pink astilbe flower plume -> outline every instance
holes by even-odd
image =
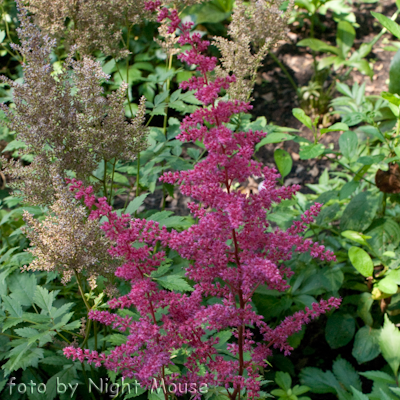
[[[167,172],[160,179],[164,182],[180,185],[181,192],[195,200],[188,206],[198,222],[185,231],[169,231],[155,222],[132,218],[128,215],[118,216],[103,199],[96,199],[89,188],[85,188],[81,182],[72,179],[70,188],[91,210],[90,218],[97,219],[105,215],[109,219],[101,226],[113,246],[109,251],[111,255],[125,261],[115,274],[131,283],[131,292],[109,302],[111,309],[134,308],[140,317],[121,316],[108,311],[92,311],[89,317],[128,334],[126,342],[106,355],[70,347],[63,349],[66,356],[104,366],[127,377],[137,379],[143,387],[151,387],[152,379],[165,379],[165,383],[199,383],[226,388],[229,399],[238,399],[242,389],[246,389],[246,398],[257,398],[260,390],[259,367],[267,367],[266,358],[272,354],[273,347],[289,355],[291,348],[286,339],[314,318],[340,305],[340,299],[331,298],[288,317],[273,329],[252,309],[251,298],[259,286],[282,291],[288,289],[287,278],[293,274],[283,263],[291,259],[293,251],[310,253],[312,257],[329,261],[334,260],[333,253],[317,243],[304,239],[301,234],[318,213],[322,205],[316,204],[286,231],[278,230],[270,232],[266,214],[273,204],[292,197],[299,187],[276,187],[277,172],[252,160],[254,146],[266,134],[262,132],[234,132],[226,125],[234,114],[250,111],[251,105],[242,101],[225,101],[218,98],[220,91],[236,80],[234,76],[220,77],[212,81],[209,73],[215,68],[217,60],[204,54],[209,44],[196,33],[190,33],[191,24],[182,24],[174,10],[159,7],[159,2],[152,1],[146,6],[148,10],[160,9],[158,21],[171,20],[171,33],[180,28],[179,44],[193,47],[181,55],[181,60],[197,66],[200,76],[181,84],[181,88],[194,90],[204,106],[183,120],[179,140],[184,141],[202,141],[208,152],[208,156],[189,171]],[[181,293],[159,288],[156,272],[166,259],[169,250],[175,250],[181,257],[190,261],[185,276],[195,282],[193,290]],[[264,176],[264,183],[258,194],[245,195],[233,189],[233,181],[243,182],[251,175]],[[226,348],[232,357],[226,357],[218,353],[219,338],[210,334],[216,331],[231,331],[232,337]],[[175,357],[185,354],[185,373],[165,373],[174,363]],[[252,331],[256,326],[265,340],[256,344]],[[212,295],[215,301],[206,303],[203,299]]]

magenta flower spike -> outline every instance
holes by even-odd
[[[182,120],[180,141],[203,141],[209,155],[191,170],[164,174],[161,181],[179,185],[182,193],[195,201],[188,205],[198,222],[185,231],[169,231],[156,222],[132,218],[126,214],[119,217],[107,203],[105,198],[96,199],[92,189],[75,180],[69,181],[70,187],[91,211],[90,218],[108,217],[101,227],[114,245],[109,251],[111,255],[125,261],[115,275],[130,282],[131,292],[109,302],[111,310],[134,308],[141,318],[122,316],[109,311],[91,311],[90,318],[122,332],[128,332],[127,341],[107,354],[71,347],[63,349],[66,356],[119,372],[123,377],[137,379],[142,386],[151,389],[155,378],[177,388],[175,395],[181,395],[185,384],[223,387],[231,400],[242,398],[254,399],[259,397],[261,376],[260,367],[267,367],[266,359],[272,354],[272,347],[289,355],[292,349],[286,339],[313,319],[340,305],[340,299],[330,298],[285,318],[276,328],[271,328],[251,306],[252,296],[260,286],[283,291],[288,288],[287,280],[293,273],[284,265],[292,256],[292,252],[310,252],[312,257],[328,261],[336,259],[332,252],[300,235],[320,212],[321,204],[315,204],[285,232],[279,229],[270,232],[266,214],[273,204],[292,197],[300,187],[276,187],[277,171],[252,160],[254,147],[266,134],[262,132],[233,132],[227,125],[233,115],[251,110],[251,106],[248,102],[222,100],[219,96],[222,89],[227,89],[236,77],[228,76],[211,80],[209,74],[216,67],[217,59],[204,54],[210,44],[198,34],[190,32],[192,24],[182,22],[174,9],[160,8],[160,1],[148,1],[146,10],[159,12],[158,22],[169,19],[171,33],[180,28],[180,45],[191,44],[191,49],[180,55],[180,59],[190,65],[196,64],[199,75],[180,85],[182,89],[196,90],[195,96],[205,105]],[[190,261],[185,276],[194,282],[194,290],[188,294],[161,289],[151,275],[166,258],[166,249],[176,250],[181,257]],[[243,182],[252,175],[265,177],[259,194],[246,195],[234,190],[233,182]],[[227,346],[228,356],[217,352],[218,338],[215,333],[229,330],[233,335]],[[175,357],[185,355],[184,370],[176,372]],[[264,338],[256,343],[252,330],[256,326]],[[195,398],[201,397],[201,392],[195,392]],[[212,303],[205,300],[211,297],[215,299]]]

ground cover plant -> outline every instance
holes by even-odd
[[[40,0],[4,0],[0,3],[1,117],[0,293],[1,399],[183,398],[226,399],[399,399],[400,352],[399,311],[400,181],[400,99],[399,76],[400,2],[363,1],[202,0],[49,2]],[[291,88],[290,112],[293,117],[286,122],[267,119],[259,94],[270,62]],[[279,52],[295,34],[297,50],[310,57],[308,80],[300,82]],[[369,96],[368,85],[376,79],[376,56],[380,51],[389,54],[385,86]],[[297,178],[304,166],[311,171],[320,166],[311,184]],[[367,37],[362,35],[361,18],[369,18],[373,32]]]

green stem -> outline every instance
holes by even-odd
[[[86,299],[84,293],[82,286],[82,283],[79,274],[75,269],[74,271],[77,281],[78,285],[81,296],[87,309],[88,312],[89,310],[90,312],[91,308]]]
[[[96,352],[97,350],[97,343],[98,345],[97,338],[98,340],[97,335],[97,323],[95,320],[93,324],[94,326],[94,348]]]
[[[298,93],[299,90],[298,87],[290,74],[284,65],[275,54],[272,51],[269,53],[274,60],[279,66],[282,70],[283,72],[286,76],[297,93]]]
[[[89,384],[87,376],[85,367],[83,362],[81,362],[82,368],[82,372],[84,376],[85,384],[88,390],[88,392],[90,392],[91,397],[93,400],[97,400],[96,399],[92,391],[90,390],[89,389]]]
[[[81,346],[81,348],[82,350],[85,346],[89,338],[89,336],[91,325],[92,320],[90,319],[89,318],[85,333],[85,338]]]
[[[346,169],[355,175],[357,175],[357,172],[353,171],[350,167],[347,166],[343,163],[338,160],[333,159],[325,155],[326,158],[331,161],[336,162],[344,168]],[[367,179],[363,177],[359,178],[370,184],[374,186],[376,186],[376,184]]]
[[[69,344],[72,343],[66,338],[64,337],[66,336],[64,336],[59,332],[57,332],[58,335]]]

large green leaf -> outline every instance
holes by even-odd
[[[382,328],[379,340],[379,344],[381,349],[382,355],[390,366],[395,376],[397,376],[398,371],[400,364],[400,332],[398,328],[389,320],[389,317],[385,313],[385,319],[383,328]]]
[[[363,232],[370,226],[376,214],[379,204],[379,196],[374,195],[367,191],[368,192],[362,192],[358,194],[352,199],[343,212],[340,223],[340,229],[343,231],[350,230],[358,232]]]
[[[352,159],[356,154],[358,143],[358,138],[356,134],[352,131],[346,131],[340,136],[339,141],[339,146],[341,151],[343,155],[347,160],[351,161]]]
[[[353,356],[357,361],[360,364],[370,361],[374,359],[379,355],[381,351],[379,345],[380,330],[372,328],[368,326],[364,326],[356,332],[352,353]]]
[[[372,276],[373,272],[373,263],[371,258],[367,252],[360,248],[352,245],[348,252],[350,260],[355,269],[363,275],[363,276],[368,277]]]
[[[329,345],[332,349],[336,349],[344,346],[350,342],[354,335],[355,331],[355,321],[353,317],[349,314],[345,314],[340,312],[336,312],[329,317],[326,325],[325,332],[325,337]]]
[[[372,237],[367,241],[371,246],[377,253],[377,254],[382,255],[386,251],[388,246],[394,249],[400,244],[400,228],[398,224],[392,218],[388,217],[384,217],[376,220],[373,222],[366,233],[368,235]]]
[[[293,163],[293,161],[289,153],[286,151],[282,149],[276,149],[274,153],[274,158],[279,172],[283,180],[291,171]]]
[[[337,43],[340,50],[340,54],[343,59],[347,58],[347,54],[353,45],[355,37],[355,30],[353,26],[349,22],[345,21],[341,21],[338,23],[336,39]]]

